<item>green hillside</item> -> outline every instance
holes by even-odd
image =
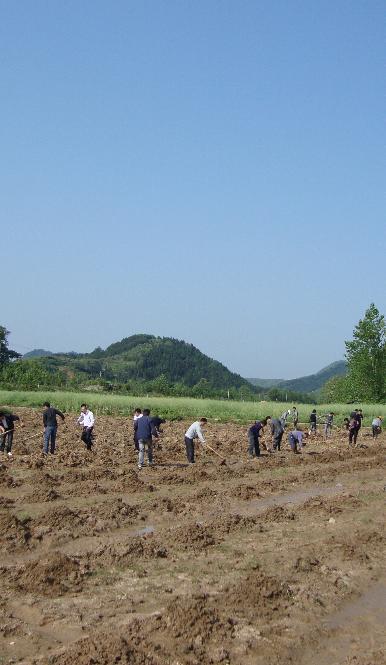
[[[345,375],[347,372],[347,366],[345,361],[336,361],[323,368],[318,372],[314,374],[289,380],[271,379],[249,378],[248,380],[252,385],[267,388],[277,387],[281,390],[308,393],[317,391],[332,377]]]
[[[251,378],[246,379],[253,385],[267,389],[278,386],[280,384],[285,380],[281,379],[271,379]]]
[[[211,391],[243,390],[250,394],[255,391],[248,381],[237,374],[231,372],[219,362],[208,357],[191,344],[175,339],[141,334],[125,338],[109,346],[104,350],[99,347],[87,354],[59,354],[43,355],[40,349],[38,353],[31,352],[28,359],[22,359],[19,363],[28,363],[32,373],[34,367],[56,381],[58,385],[95,383],[101,382],[115,384],[145,384],[158,381],[160,391],[178,383],[190,389],[198,386],[197,391],[204,395]],[[13,370],[18,367],[17,363],[13,363]],[[46,382],[42,378],[40,383]]]
[[[298,391],[310,393],[319,390],[330,378],[337,376],[344,376],[347,372],[347,367],[346,362],[342,360],[343,361],[337,361],[325,367],[315,374],[310,375],[291,380],[282,381],[278,386],[281,390]]]

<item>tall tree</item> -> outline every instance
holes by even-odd
[[[364,317],[353,330],[353,341],[345,341],[348,372],[347,380],[350,391],[358,400],[381,402],[386,396],[386,325],[384,317],[372,303],[365,313]]]
[[[13,359],[20,357],[20,354],[15,351],[8,348],[8,342],[7,338],[9,334],[9,332],[4,326],[0,326],[0,369],[8,363]]]

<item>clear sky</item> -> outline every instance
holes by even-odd
[[[386,38],[385,3],[377,0],[136,0],[0,0],[0,167],[3,305],[1,323],[11,330],[10,346],[22,352],[33,349],[88,351],[140,332],[185,339],[244,376],[290,378],[313,372],[344,355],[344,343],[372,300],[384,314],[386,309],[385,248],[385,74]]]

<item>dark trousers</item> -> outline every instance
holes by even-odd
[[[193,439],[191,439],[185,436],[185,441],[187,458],[189,463],[193,463],[195,462],[194,458],[195,448]]]
[[[251,457],[257,456],[256,457],[260,456],[260,452],[259,439],[250,434],[248,434],[248,455]]]
[[[136,451],[139,451],[139,444],[138,439],[136,435],[134,435],[134,446]]]
[[[273,447],[276,451],[276,449],[280,450],[281,448],[281,443],[284,432],[283,431],[278,434],[275,435],[273,439]]]
[[[353,428],[349,430],[349,444],[352,444],[356,445],[358,433],[359,433],[359,429],[357,428]]]
[[[372,432],[373,438],[377,438],[377,437],[381,432],[381,427],[377,426],[372,426]]]
[[[81,436],[81,440],[85,443],[86,447],[87,450],[91,450],[93,442],[92,431],[93,433],[93,427],[83,427],[82,435]]]
[[[47,455],[50,450],[50,454],[54,454],[56,441],[57,426],[53,425],[49,425],[45,427],[44,436],[44,451]]]
[[[11,452],[14,432],[13,431],[9,431],[1,436],[0,445],[0,451],[4,451],[4,448],[6,448],[6,453]]]

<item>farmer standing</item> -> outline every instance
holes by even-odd
[[[139,447],[137,433],[135,426],[136,421],[143,416],[142,411],[139,407],[137,407],[134,412],[133,421],[133,429],[134,433],[133,437],[134,441],[134,446],[136,451],[139,451]]]
[[[158,439],[158,435],[156,429],[151,421],[149,409],[144,409],[142,417],[139,418],[135,421],[134,426],[138,442],[139,451],[138,462],[138,468],[142,469],[144,462],[145,448],[147,451],[148,463],[149,467],[153,465],[153,436]]]
[[[185,442],[187,458],[190,464],[195,463],[194,454],[195,456],[195,447],[194,440],[198,438],[201,444],[205,445],[205,440],[203,435],[202,430],[207,424],[207,419],[203,416],[199,421],[195,421],[188,429],[185,434]]]
[[[309,434],[310,432],[310,434],[314,432],[315,434],[317,431],[317,416],[316,409],[313,409],[312,414],[311,412],[309,420],[310,424]]]
[[[334,412],[329,412],[326,418],[325,426],[324,431],[325,439],[332,435],[332,429],[334,416]]]
[[[249,459],[253,459],[255,457],[260,457],[260,452],[259,437],[263,432],[263,428],[266,424],[266,421],[255,421],[255,423],[249,428],[248,433],[248,455]]]
[[[88,405],[84,403],[81,406],[81,412],[79,417],[77,421],[83,428],[81,436],[81,439],[85,444],[87,450],[91,450],[93,442],[93,429],[95,421],[94,415],[90,409],[89,411]]]
[[[45,408],[43,412],[44,438],[44,455],[49,453],[54,454],[55,450],[57,430],[57,416],[59,416],[64,423],[65,418],[62,412],[55,408],[51,406],[49,402],[45,402],[43,405]]]
[[[278,419],[269,417],[270,421],[270,426],[271,432],[273,439],[273,449],[280,451],[282,438],[284,433],[284,428],[282,422],[282,418]]]
[[[0,452],[4,452],[4,448],[9,457],[12,457],[12,452],[11,452],[13,440],[14,431],[15,427],[15,422],[19,421],[22,427],[23,424],[19,416],[15,415],[11,413],[5,413],[4,411],[0,411],[0,426],[3,430],[0,439]]]
[[[356,409],[350,414],[349,431],[349,444],[353,444],[356,445],[359,432],[363,416],[361,413],[361,410]]]
[[[292,410],[288,409],[281,414],[280,419],[280,423],[281,421],[283,432],[286,426],[286,422],[288,417],[291,413],[291,411]]]
[[[297,428],[298,423],[299,419],[299,414],[296,406],[293,406],[292,411],[292,418],[294,430],[298,429]]]
[[[357,410],[355,410],[355,411],[351,413],[350,418],[348,432],[349,430],[349,445],[353,445],[356,446],[358,433],[359,431],[360,426],[358,426],[358,419]]]

